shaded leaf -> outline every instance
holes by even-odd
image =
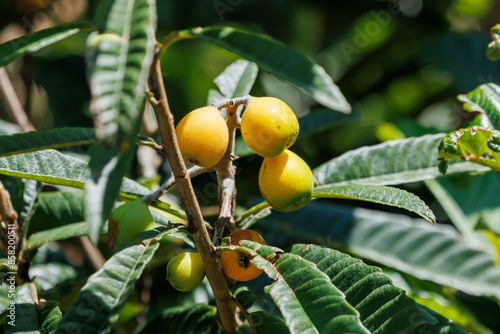
[[[232,290],[234,296],[243,308],[247,310],[250,321],[246,323],[241,327],[239,327],[237,333],[240,334],[253,333],[252,328],[259,334],[288,334],[290,332],[283,320],[267,312],[260,310],[253,310],[258,308],[253,306],[258,303],[267,306],[267,310],[269,310],[268,302],[258,297],[246,286],[235,286]]]
[[[39,311],[39,315],[40,331],[41,334],[52,334],[56,333],[57,326],[62,317],[62,314],[56,301],[47,301],[44,305]]]
[[[263,69],[289,82],[311,96],[321,104],[329,108],[347,113],[351,112],[351,107],[331,78],[322,67],[316,64],[304,54],[268,36],[242,31],[228,27],[217,28],[199,28],[182,32],[212,43],[253,62]]]
[[[91,109],[95,116],[95,125],[97,141],[93,146],[87,174],[85,189],[86,195],[86,216],[90,229],[90,240],[96,244],[102,226],[109,216],[120,189],[122,180],[129,168],[135,153],[135,137],[139,130],[142,115],[145,105],[146,82],[152,63],[155,45],[156,15],[155,0],[114,0],[110,8],[100,7],[102,12],[97,14],[97,25],[108,34],[113,33],[120,37],[103,38],[93,50],[90,59],[90,85],[92,96]]]
[[[59,128],[55,129],[35,131],[24,133],[20,133],[9,136],[0,136],[0,157],[52,148],[53,149],[79,145],[90,144],[94,137],[94,131],[90,128]]]
[[[457,326],[454,322],[431,310],[421,305],[418,306],[438,320],[438,323],[433,325],[423,324],[415,330],[416,333],[435,334],[466,334],[467,332]]]
[[[256,64],[242,59],[239,59],[228,66],[219,76],[214,79],[214,81],[222,94],[225,98],[232,98],[244,96],[249,94],[251,89],[252,88],[258,73],[258,68]]]
[[[467,94],[459,95],[458,100],[464,104],[464,109],[471,112],[480,112],[487,116],[491,123],[496,129],[500,130],[500,87],[493,83],[490,83],[481,85]]]
[[[184,306],[172,307],[164,310],[160,316],[147,323],[145,327],[139,332],[144,334],[153,333],[168,333],[205,334],[222,333],[215,319],[216,315],[216,307],[202,304],[198,304],[193,306]]]
[[[331,204],[314,202],[303,208],[292,213],[275,212],[261,221],[258,226],[266,232],[266,241],[270,243],[277,240],[288,243],[301,242],[313,242],[341,248],[358,256],[404,272],[423,280],[428,280],[463,291],[472,295],[500,297],[500,273],[491,254],[473,247],[467,243],[455,229],[439,224],[432,226],[420,219],[412,219],[403,215],[387,213],[359,208],[338,207]],[[289,231],[285,236],[283,230]]]
[[[27,53],[35,52],[45,47],[68,37],[76,34],[84,30],[89,30],[88,23],[82,22],[71,22],[73,23],[62,24],[35,32],[6,42],[0,45],[0,67],[6,66],[8,64],[19,57]]]
[[[438,146],[445,133],[385,142],[374,146],[364,147],[350,151],[321,165],[313,170],[316,179],[319,185],[344,185],[348,184],[393,185],[436,178],[440,175],[438,168],[439,162]],[[448,173],[461,173],[471,171],[481,171],[486,169],[468,162],[458,162],[449,165]]]
[[[89,232],[88,224],[85,222],[66,224],[62,226],[33,233],[27,241],[25,245],[25,249],[33,249],[38,247],[46,243],[51,241],[62,240],[67,239],[73,237],[88,236]],[[107,233],[107,225],[104,225],[101,231],[101,235]]]
[[[335,198],[350,199],[366,201],[402,208],[412,212],[414,212],[432,223],[435,223],[436,218],[428,206],[417,196],[404,190],[396,188],[383,186],[359,185],[337,186],[327,186],[329,185],[316,188],[313,194],[313,198]]]
[[[58,185],[67,186],[75,188],[83,189],[85,182],[85,176],[87,164],[80,160],[61,153],[54,150],[45,150],[0,158],[0,174],[33,180]],[[149,189],[140,185],[134,181],[124,177],[120,190],[120,198],[128,200],[133,200],[150,193]],[[173,209],[167,204],[159,201],[155,206],[178,217],[185,219],[184,215]],[[81,219],[76,221],[83,221]]]
[[[26,283],[23,285],[16,288],[15,299],[15,313],[14,326],[9,325],[5,326],[5,333],[8,334],[13,333],[36,334],[40,333],[38,323],[38,317],[36,307],[33,298],[31,294],[30,283]],[[13,319],[7,318],[9,320]]]
[[[141,244],[134,245],[124,249],[116,253],[107,261],[101,269],[90,277],[67,312],[64,315],[58,326],[58,332],[75,331],[87,333],[100,333],[107,332],[111,329],[111,325],[119,311],[126,301],[139,277],[159,246],[157,242],[153,244],[145,246]]]
[[[48,262],[50,263],[33,264],[29,269],[29,274],[39,290],[47,290],[51,289],[55,287],[59,284],[68,281],[73,280],[77,278],[78,274],[77,270],[69,264],[60,263],[56,262]]]
[[[450,159],[460,159],[472,162],[489,167],[500,172],[500,133],[494,130],[491,130],[477,126],[469,128],[458,130],[450,133],[443,138],[439,146],[439,154],[442,160],[442,168],[443,174],[447,172],[446,167]]]

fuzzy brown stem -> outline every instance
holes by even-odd
[[[236,192],[235,177],[235,166],[233,166],[233,161],[238,158],[234,155],[235,137],[235,133],[240,123],[239,117],[236,112],[238,105],[232,102],[227,106],[228,116],[227,123],[229,134],[229,142],[225,153],[222,159],[216,166],[219,188],[219,202],[220,208],[219,217],[215,225],[214,238],[215,245],[219,245],[223,237],[224,228],[227,222],[233,229],[234,225],[233,213],[235,205]]]
[[[3,103],[4,103],[5,109],[9,117],[14,123],[18,124],[23,132],[34,131],[35,129],[30,122],[24,109],[21,103],[18,98],[13,86],[4,67],[0,67],[0,96]]]
[[[164,153],[171,167],[185,212],[188,219],[188,229],[193,233],[193,237],[202,259],[205,268],[206,274],[213,291],[217,306],[219,316],[221,320],[223,330],[232,333],[236,327],[235,308],[224,276],[219,263],[219,259],[205,226],[201,210],[181,155],[176,136],[173,116],[170,110],[166,93],[164,87],[159,56],[159,50],[157,50],[150,74],[149,79],[149,87],[157,102],[153,104],[159,126],[164,147]]]

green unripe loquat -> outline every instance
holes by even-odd
[[[183,158],[186,163],[203,167],[212,167],[220,161],[224,154],[228,146],[229,136],[227,125],[217,108],[210,106],[200,108],[196,109],[184,116],[176,127],[176,133],[180,150]]]
[[[264,199],[274,208],[280,211],[292,211],[304,207],[311,199],[314,186],[314,178],[312,172],[307,163],[294,153],[288,150],[286,150],[276,157],[270,158],[265,158],[261,167],[259,174],[259,188]]]
[[[203,280],[205,275],[205,271],[201,257],[199,253],[194,253],[186,252],[176,256],[170,260],[167,266],[167,276],[166,278],[172,285],[176,289],[183,292],[192,290],[198,286]]]
[[[133,242],[138,243],[140,240],[134,236],[146,231],[154,229],[156,225],[153,217],[150,212],[146,203],[141,198],[127,203],[120,206],[113,211],[108,224],[108,246],[110,250],[116,250],[120,248],[124,242]]]
[[[294,113],[288,105],[279,99],[272,97],[252,97],[248,103],[242,115],[241,124],[241,132],[244,140],[251,150],[257,154],[264,157],[274,157],[278,155],[294,143],[299,132],[299,123]]]

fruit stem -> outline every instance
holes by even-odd
[[[229,99],[225,99],[211,104],[215,107],[218,109],[227,108],[229,107],[232,108],[236,111],[238,106],[242,104],[246,105],[252,97],[250,95],[246,95],[246,96]],[[230,114],[230,112],[228,109],[228,114]]]
[[[144,201],[148,204],[156,203],[160,197],[170,190],[176,184],[174,175],[173,175],[154,192],[144,197]],[[196,166],[194,166],[186,170],[190,178],[192,178],[202,174],[208,172],[215,170],[212,168],[207,168]]]
[[[176,135],[173,115],[170,110],[163,80],[160,61],[160,49],[156,48],[154,58],[148,80],[149,87],[157,102],[153,104],[161,135],[164,146],[164,153],[171,167],[183,206],[188,219],[188,228],[193,234],[193,238],[200,254],[206,271],[206,275],[212,288],[223,330],[232,333],[236,327],[235,306],[232,301],[229,289],[219,263],[219,258],[211,241],[205,225],[201,210],[190,179],[181,155]]]
[[[248,101],[249,96],[230,100],[224,100],[216,103],[218,108],[226,107],[228,112],[227,125],[229,133],[229,139],[226,151],[222,159],[214,168],[217,172],[219,192],[219,202],[220,208],[219,217],[215,225],[214,234],[214,245],[218,246],[223,238],[225,226],[228,222],[231,229],[234,229],[234,220],[233,215],[235,204],[236,193],[235,176],[236,168],[232,162],[238,158],[234,153],[236,129],[239,127],[240,119],[236,112],[239,105]],[[233,103],[226,101],[238,101]]]

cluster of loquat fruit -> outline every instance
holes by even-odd
[[[271,97],[250,97],[242,113],[240,128],[243,139],[252,151],[264,158],[259,174],[259,188],[262,195],[272,208],[282,211],[289,211],[298,209],[304,206],[311,200],[314,184],[313,175],[308,165],[297,155],[288,149],[296,140],[299,130],[299,123],[291,108],[281,100]],[[226,153],[229,142],[229,130],[226,122],[217,108],[212,105],[193,110],[181,119],[176,128],[178,144],[184,161],[189,164],[207,168],[217,165]],[[145,202],[139,199],[125,204],[116,209],[109,220],[108,235],[108,247],[113,250],[119,249],[123,242],[139,241],[133,237],[139,233],[155,228],[154,220]],[[167,278],[178,291],[190,291],[201,283],[205,276],[205,272],[200,254],[188,252],[177,255],[169,261],[167,268]],[[225,275],[237,281],[247,281],[257,277],[263,272],[250,262],[251,256],[241,252],[229,250],[220,253],[220,263]],[[243,239],[266,244],[262,236],[252,230],[235,230],[229,235],[227,245],[239,246]]]
[[[303,207],[311,200],[314,184],[313,175],[308,165],[297,155],[287,149],[295,142],[299,131],[299,124],[295,115],[289,106],[281,100],[271,97],[251,97],[244,110],[241,117],[241,131],[243,139],[253,152],[264,158],[259,175],[259,189],[265,200],[274,208],[281,211],[290,211]],[[207,106],[195,110],[186,115],[178,124],[176,131],[179,146],[185,162],[203,167],[212,167],[220,161],[226,152],[229,137],[227,125],[217,108],[213,106]]]

